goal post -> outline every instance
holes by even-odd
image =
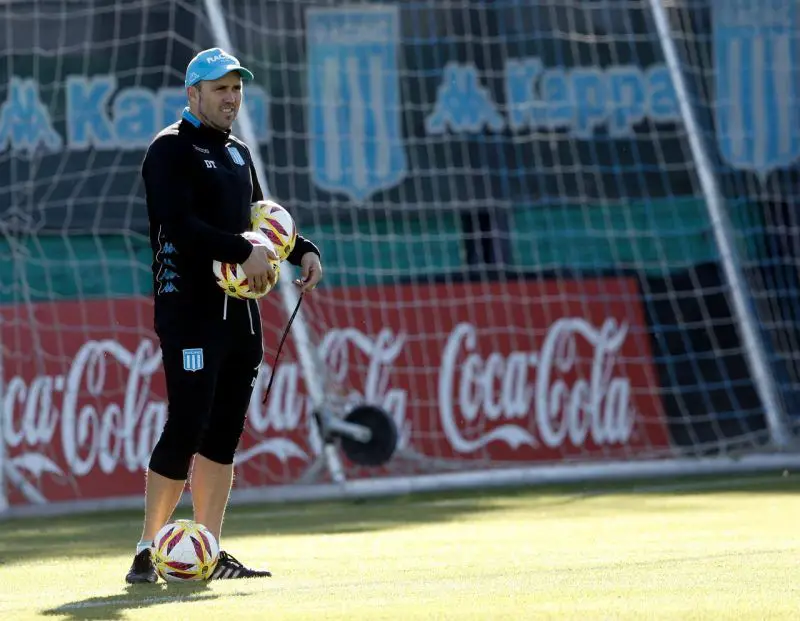
[[[704,138],[689,96],[675,44],[672,37],[668,13],[662,0],[648,0],[650,5],[659,40],[674,86],[693,160],[697,165],[698,179],[709,215],[715,239],[720,252],[720,259],[730,290],[736,318],[742,335],[745,354],[754,379],[754,383],[764,409],[772,443],[777,447],[783,448],[790,444],[791,436],[785,419],[776,385],[773,380],[754,308],[748,300],[747,286],[741,270],[739,253],[736,247],[731,225],[704,142]]]
[[[142,505],[142,472],[168,411],[159,348],[152,326],[151,260],[140,168],[145,147],[158,129],[177,119],[186,102],[182,72],[197,51],[219,44],[254,71],[234,131],[251,147],[261,186],[294,215],[301,232],[321,247],[325,280],[304,302],[281,356],[268,402],[261,403],[283,327],[298,301],[288,268],[262,306],[265,354],[237,458],[233,502],[342,498],[488,486],[784,470],[800,466],[794,447],[800,391],[800,274],[800,219],[792,214],[789,191],[800,153],[800,93],[794,79],[800,52],[797,3],[741,1],[732,4],[526,0],[358,3],[335,0],[230,0],[127,2],[116,0],[6,0],[0,13],[0,153],[0,310],[0,497],[8,504],[4,516]],[[399,433],[398,453],[381,469],[358,467],[320,437],[312,414],[321,407],[342,413],[365,401],[391,414]]]
[[[294,317],[291,335],[297,341],[296,352],[311,405],[314,412],[326,407],[325,384],[325,369],[316,354],[315,344],[311,340],[302,309],[298,308],[301,302],[300,297],[292,283],[292,272],[284,268],[280,274],[280,285],[279,292],[287,320]],[[246,106],[241,109],[237,120],[246,143],[257,146],[251,152],[259,183],[265,196],[269,196],[269,187],[264,173],[266,169],[258,145],[258,139],[251,121],[249,112]],[[219,0],[203,0],[214,38],[219,46],[229,51],[234,50]],[[324,457],[327,468],[335,482],[340,483],[344,481],[343,469],[338,456],[331,445],[323,446]]]

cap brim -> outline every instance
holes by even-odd
[[[218,79],[231,72],[235,71],[239,73],[244,80],[254,80],[254,75],[249,70],[237,64],[230,64],[232,65],[221,66],[214,69],[201,78],[201,80],[209,81]]]

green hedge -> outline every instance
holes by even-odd
[[[302,232],[320,246],[324,262],[326,284],[333,286],[370,285],[401,279],[432,277],[461,271],[463,266],[462,233],[458,214],[451,212],[421,214],[410,212],[393,215],[390,219],[365,217],[337,221],[332,225],[304,227]]]
[[[118,297],[140,294],[149,295],[152,290],[150,278],[150,249],[148,240],[141,236],[98,236],[86,235],[66,237],[42,235],[37,237],[0,239],[0,301],[6,303],[13,302],[103,297]]]
[[[142,236],[118,235],[63,237],[43,235],[19,239],[0,239],[0,303],[81,298],[152,295],[150,275],[151,253],[148,239]],[[339,222],[323,227],[305,226],[303,233],[320,245],[324,258],[325,281],[328,286],[347,286],[382,283],[400,278],[414,278],[461,270],[460,233],[457,214],[430,214],[424,217],[410,213],[387,220],[367,218]]]
[[[510,231],[514,260],[522,268],[551,269],[568,268],[576,270],[619,269],[642,269],[647,272],[663,274],[683,269],[695,264],[716,260],[719,256],[711,224],[704,201],[693,198],[674,198],[643,203],[615,204],[600,208],[596,205],[572,205],[548,207],[519,206],[512,211]],[[746,261],[754,259],[761,254],[759,233],[764,229],[759,208],[745,202],[727,202],[726,208],[733,223],[740,249]]]
[[[717,259],[718,253],[704,202],[696,199],[676,199],[614,206],[517,206],[510,211],[510,239],[514,266],[524,270],[574,269],[595,271],[599,270],[641,268],[657,274],[682,269],[692,264]],[[341,218],[328,225],[306,225],[302,232],[321,246],[328,286],[367,285],[459,273],[464,263],[461,226],[458,214],[451,211],[416,213],[411,211],[380,219],[362,211],[358,217]],[[36,237],[0,239],[0,302],[10,303],[33,300],[151,295],[150,268],[151,254],[147,238],[140,235],[77,236],[65,237],[42,235]],[[726,205],[738,233],[737,239],[744,254],[751,262],[761,254],[759,244],[763,227],[759,207],[742,202]]]

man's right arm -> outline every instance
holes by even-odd
[[[179,249],[186,248],[194,255],[207,256],[222,262],[240,264],[247,260],[252,250],[252,245],[240,235],[224,232],[206,223],[195,215],[192,208],[193,190],[188,169],[188,157],[177,136],[166,135],[158,138],[150,145],[143,166],[142,173],[146,190],[148,204],[165,234]]]

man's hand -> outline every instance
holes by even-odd
[[[303,293],[308,292],[314,289],[321,280],[323,272],[319,256],[313,252],[306,252],[301,259],[301,278],[294,281],[294,284],[298,286]]]
[[[248,258],[242,265],[249,282],[252,290],[258,293],[262,293],[266,292],[268,288],[273,287],[277,279],[277,273],[270,260],[276,261],[278,257],[274,252],[263,246],[254,246]]]

